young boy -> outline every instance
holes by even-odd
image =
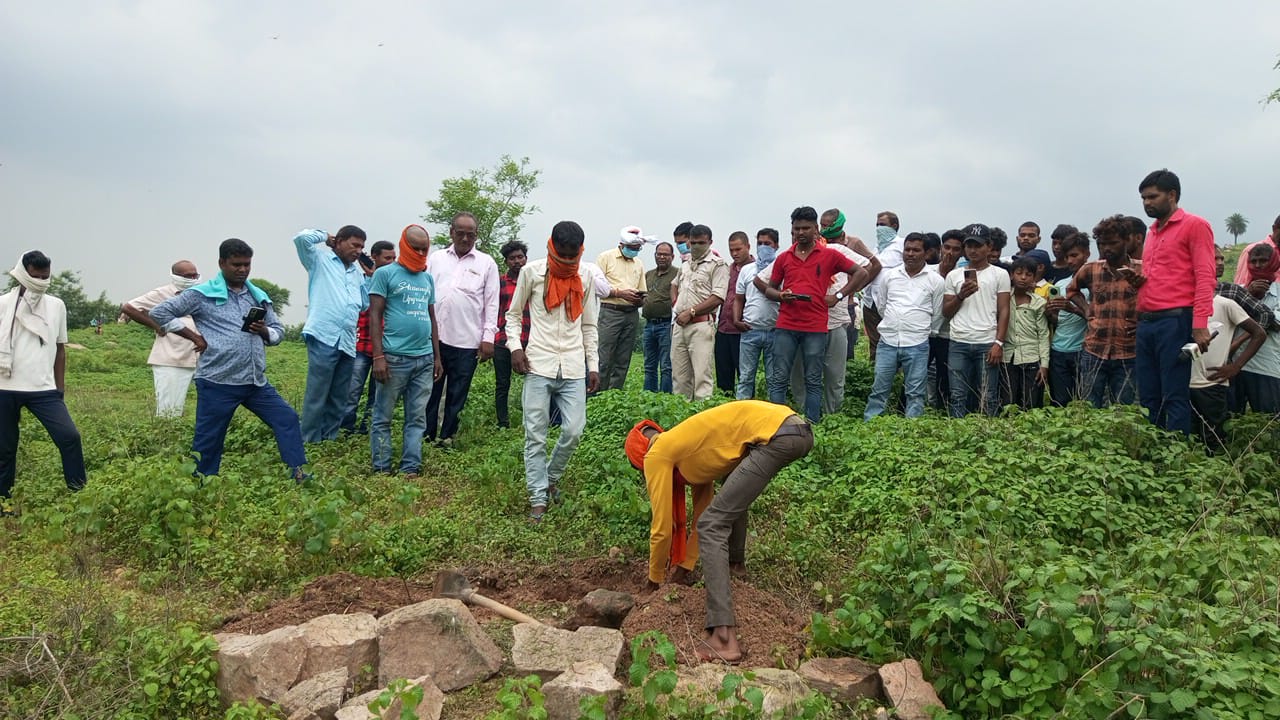
[[[1280,333],[1267,333],[1265,344],[1244,366],[1235,389],[1234,408],[1236,412],[1244,412],[1246,404],[1254,411],[1270,414],[1280,413]],[[1272,266],[1275,249],[1270,243],[1259,243],[1248,250],[1250,280],[1247,289],[1252,296],[1274,312],[1280,311],[1280,283],[1267,280],[1265,271]]]
[[[1010,301],[1009,339],[1005,347],[1003,371],[1007,380],[1011,401],[1024,410],[1043,406],[1044,387],[1048,377],[1050,354],[1049,328],[1045,312],[1047,301],[1036,292],[1037,261],[1033,258],[1023,257],[1013,263],[1011,270],[1012,295]]]
[[[1141,263],[1130,258],[1129,251],[1129,224],[1124,216],[1117,215],[1102,219],[1093,231],[1101,259],[1084,265],[1075,275],[1068,289],[1067,300],[1075,304],[1087,321],[1080,372],[1082,390],[1088,390],[1091,401],[1097,408],[1112,404],[1133,404],[1136,393],[1134,370],[1136,347],[1138,286],[1142,284]],[[1087,299],[1084,293],[1085,289],[1091,293]]]
[[[1077,232],[1061,240],[1061,245],[1068,273],[1051,286],[1046,312],[1052,332],[1049,368],[1049,391],[1052,404],[1057,407],[1061,407],[1072,401],[1081,398],[1078,394],[1080,355],[1082,351],[1087,323],[1078,306],[1066,301],[1067,291],[1074,276],[1088,260],[1090,254],[1088,236],[1083,233]],[[1088,300],[1088,291],[1083,289],[1082,294]]]

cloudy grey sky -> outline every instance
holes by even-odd
[[[358,224],[374,239],[396,239],[445,179],[494,162],[502,153],[528,157],[544,174],[523,236],[538,257],[552,223],[571,218],[585,226],[591,257],[614,244],[620,226],[634,224],[665,238],[682,219],[709,224],[722,251],[729,231],[786,226],[790,209],[802,204],[846,209],[850,230],[869,238],[876,210],[895,209],[907,230],[936,231],[978,220],[1012,230],[1023,220],[1091,226],[1107,213],[1142,214],[1135,185],[1148,170],[1168,166],[1183,178],[1184,208],[1207,217],[1224,243],[1223,218],[1236,211],[1252,220],[1247,239],[1262,237],[1279,210],[1280,105],[1265,110],[1257,101],[1280,84],[1274,65],[1280,49],[1280,3],[1259,1],[866,3],[755,2],[538,3],[142,1],[74,2],[1,0],[0,204],[8,259],[33,246],[46,250],[59,268],[80,270],[86,291],[122,301],[165,281],[171,261],[190,257],[208,274],[216,270],[216,244],[238,236],[256,248],[254,274],[284,285],[298,298],[284,319],[300,322],[306,279],[289,242],[296,229]]]

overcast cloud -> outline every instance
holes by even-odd
[[[1264,110],[1257,101],[1279,85],[1280,2],[875,3],[655,2],[642,3],[224,2],[3,2],[0,53],[0,203],[7,228],[5,267],[24,249],[43,248],[59,269],[80,270],[86,291],[124,301],[166,280],[170,262],[187,257],[211,275],[221,239],[240,236],[255,248],[254,274],[291,288],[295,298],[285,321],[302,321],[306,278],[289,242],[296,229],[358,224],[374,239],[393,239],[422,213],[443,179],[492,164],[503,154],[528,157],[543,174],[523,236],[537,258],[554,221],[574,218],[587,230],[589,258],[612,246],[627,223],[665,238],[680,220],[708,223],[722,252],[731,230],[786,229],[790,210],[799,204],[845,209],[849,231],[870,238],[877,210],[895,209],[907,230],[941,230],[979,220],[1012,231],[1025,219],[1090,227],[1108,213],[1142,214],[1135,184],[1150,170],[1167,166],[1182,177],[1185,209],[1209,218],[1221,244],[1231,242],[1221,221],[1235,211],[1250,219],[1249,241],[1264,236],[1280,208],[1280,105]]]

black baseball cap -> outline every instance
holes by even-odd
[[[974,223],[963,228],[964,240],[965,245],[971,243],[981,244],[992,244],[991,228],[981,223]]]

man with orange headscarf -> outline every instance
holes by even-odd
[[[757,400],[740,400],[705,410],[666,431],[649,419],[636,424],[626,438],[625,451],[632,465],[644,472],[651,505],[650,556],[647,588],[655,589],[664,581],[668,562],[676,566],[671,581],[684,582],[696,562],[701,545],[707,601],[705,634],[695,653],[704,661],[719,660],[733,664],[745,657],[736,637],[730,585],[731,565],[745,569],[746,517],[750,505],[783,467],[808,454],[814,444],[810,424],[786,406]],[[695,532],[686,537],[685,485],[693,487]],[[714,492],[713,483],[724,478],[719,494]]]
[[[558,483],[582,435],[586,420],[586,392],[594,392],[599,384],[598,330],[599,299],[593,288],[593,274],[581,261],[585,236],[577,222],[561,221],[554,226],[547,247],[547,258],[528,262],[521,270],[507,313],[507,327],[519,327],[526,306],[530,312],[530,332],[526,346],[518,333],[507,333],[513,371],[526,375],[522,397],[525,438],[524,460],[531,521],[540,523],[549,503],[558,497]],[[560,436],[548,461],[546,446],[552,400],[562,415]]]
[[[372,376],[379,386],[375,396],[372,426],[370,436],[372,463],[375,472],[390,473],[391,450],[390,431],[391,416],[401,396],[405,404],[402,455],[398,471],[409,477],[416,477],[420,469],[423,436],[426,429],[426,407],[434,383],[443,373],[435,311],[435,281],[426,268],[430,238],[425,228],[411,224],[402,231],[397,261],[375,270],[370,286],[369,328],[372,353]]]

